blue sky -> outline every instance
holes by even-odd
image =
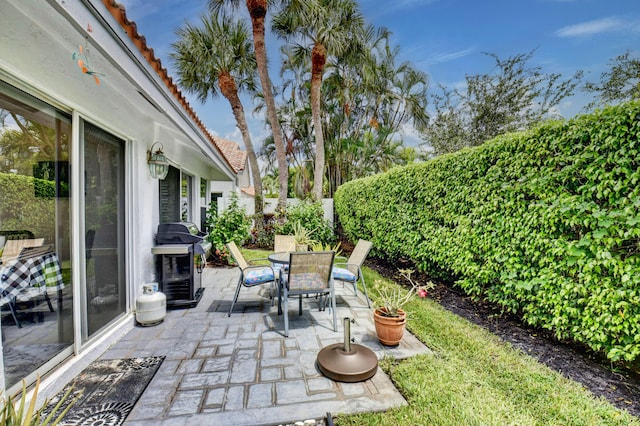
[[[537,49],[529,65],[540,66],[546,73],[559,73],[568,78],[578,70],[584,70],[586,80],[597,81],[611,59],[629,50],[637,55],[640,50],[640,1],[635,0],[360,0],[361,9],[368,22],[380,26],[385,26],[393,33],[391,43],[400,46],[402,60],[408,60],[428,74],[431,90],[441,83],[449,88],[463,87],[465,76],[491,72],[495,62],[481,52],[496,54],[502,59]],[[138,32],[142,34],[175,80],[178,76],[172,69],[169,57],[172,42],[176,41],[175,30],[186,22],[198,23],[200,14],[206,12],[207,0],[119,0],[126,8],[128,18],[137,24]],[[242,143],[228,103],[224,98],[210,99],[203,105],[191,95],[185,95],[199,116],[214,134]],[[259,146],[268,133],[262,116],[251,117],[252,103],[247,98],[245,108],[254,145]],[[588,100],[582,92],[560,104],[559,112],[568,118],[577,114]],[[270,74],[276,85],[279,71],[277,38],[269,37],[266,44],[270,53]],[[414,145],[420,141],[408,128],[405,135],[407,145]]]

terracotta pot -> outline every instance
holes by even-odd
[[[396,317],[384,316],[384,309],[379,308],[374,310],[374,322],[377,335],[381,343],[388,346],[397,346],[402,339],[406,322],[406,312],[399,310],[400,316]]]

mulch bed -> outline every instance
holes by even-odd
[[[548,330],[535,329],[524,324],[517,317],[501,314],[497,308],[487,303],[474,301],[459,290],[450,285],[431,279],[437,286],[429,292],[429,297],[448,310],[488,330],[520,350],[567,377],[581,384],[595,395],[605,398],[616,407],[627,411],[636,417],[640,417],[640,373],[624,366],[614,366],[604,357],[579,344],[558,341]],[[366,265],[386,277],[399,282],[397,267],[379,259],[368,258]],[[412,277],[416,283],[429,281],[428,276],[415,272]]]

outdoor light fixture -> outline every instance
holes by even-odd
[[[165,155],[162,150],[163,146],[158,142],[154,142],[150,148],[147,152],[147,161],[149,168],[150,174],[152,178],[162,180],[167,176],[169,168],[169,164]],[[153,153],[154,146],[159,143],[160,147]]]

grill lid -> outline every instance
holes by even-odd
[[[156,238],[157,244],[188,244],[201,243],[206,235],[206,233],[199,231],[198,227],[193,223],[187,222],[171,222],[167,223],[162,223],[158,225],[158,232]]]

